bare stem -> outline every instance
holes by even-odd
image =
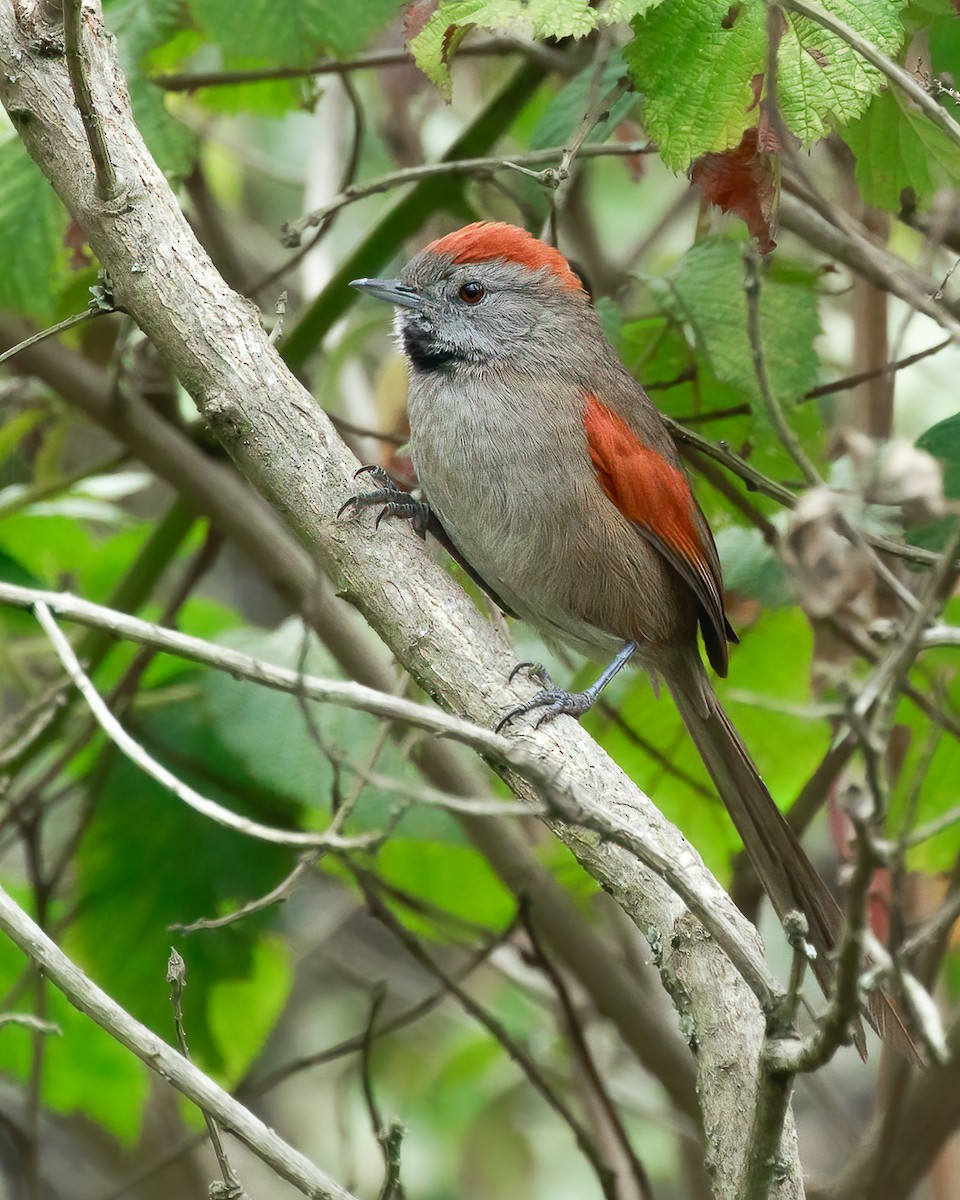
[[[83,0],[63,0],[64,38],[64,49],[69,77],[94,164],[97,195],[104,201],[114,200],[122,193],[123,187],[111,160],[108,145],[94,103],[82,47]]]
[[[167,969],[167,981],[171,987],[171,1001],[177,1038],[181,1053],[187,1060],[191,1060],[186,1034],[182,1003],[182,994],[186,984],[186,969],[184,960],[176,949],[171,948]],[[209,1137],[219,1164],[226,1194],[231,1200],[247,1200],[242,1185],[231,1164],[224,1148],[218,1123],[206,1110],[202,1110]]]
[[[319,225],[333,213],[352,203],[406,184],[435,177],[455,175],[482,175],[504,170],[515,170],[563,158],[569,152],[564,146],[526,152],[507,158],[502,155],[437,162],[409,167],[348,188],[323,206],[284,226],[284,242],[289,247],[297,247],[306,229]],[[620,157],[654,153],[656,148],[646,140],[624,143],[592,143],[578,147],[579,158]],[[544,186],[555,186],[555,171],[533,173]]]

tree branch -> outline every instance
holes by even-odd
[[[240,469],[316,552],[340,592],[353,601],[421,685],[454,711],[487,728],[527,691],[505,684],[514,659],[509,649],[445,572],[425,558],[415,534],[397,528],[374,531],[363,521],[336,522],[334,514],[352,489],[353,460],[315,403],[279,360],[250,306],[224,285],[184,221],[171,190],[147,152],[133,122],[111,44],[94,19],[88,41],[91,85],[119,174],[140,188],[125,212],[107,212],[80,166],[88,151],[62,62],[38,56],[18,27],[12,6],[0,6],[0,100],[19,115],[18,128],[28,149],[57,190],[112,278],[118,301],[132,315],[167,359]],[[522,730],[505,742],[532,766],[578,802],[566,820],[551,819],[550,825],[659,948],[660,969],[698,1043],[697,1067],[705,1124],[711,1132],[708,1154],[718,1197],[736,1197],[744,1168],[742,1126],[756,1094],[764,1021],[760,1006],[717,943],[689,914],[674,889],[697,901],[761,994],[772,989],[754,930],[745,922],[687,842],[575,723],[563,720],[539,731]],[[790,1121],[780,1150],[785,1167],[775,1186],[777,1197],[801,1195],[802,1183]],[[530,785],[506,772],[519,795],[530,796]],[[670,887],[647,865],[669,872]]]
[[[282,1139],[184,1057],[126,1012],[89,979],[0,887],[0,928],[44,973],[77,1009],[84,1013],[205,1112],[216,1119],[223,1128],[231,1131],[279,1175],[314,1200],[354,1200],[353,1196]]]
[[[385,693],[396,684],[393,661],[340,599],[289,528],[231,468],[214,461],[134,393],[117,398],[104,371],[55,341],[24,350],[21,362],[67,401],[124,442],[151,469],[223,530],[314,629],[347,675]],[[699,1125],[693,1063],[674,1028],[664,1026],[659,1012],[638,1002],[635,976],[606,949],[602,937],[592,929],[567,892],[540,863],[513,822],[464,814],[459,818],[469,837],[511,891],[528,899],[532,912],[559,958],[574,972],[600,1012],[613,1021],[639,1061],[654,1074],[678,1109]],[[422,742],[415,754],[417,765],[438,789],[472,797],[483,792],[484,774],[478,763],[444,741]],[[18,342],[24,334],[24,324],[0,317],[0,341]]]

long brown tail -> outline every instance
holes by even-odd
[[[683,720],[743,842],[747,854],[779,918],[783,920],[787,912],[798,910],[807,918],[809,939],[817,954],[811,966],[822,989],[828,995],[833,976],[832,952],[837,944],[844,916],[771,796],[740,737],[712,689],[701,663],[697,660],[666,679]],[[873,994],[868,1017],[880,1034],[914,1060],[917,1052],[897,1010],[883,993]],[[856,1044],[863,1055],[863,1030],[855,1033]]]

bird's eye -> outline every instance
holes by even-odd
[[[482,284],[477,281],[471,281],[462,285],[458,293],[461,300],[468,304],[473,305],[477,304],[485,296],[485,290]]]

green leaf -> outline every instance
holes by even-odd
[[[57,294],[69,276],[64,236],[67,225],[67,214],[45,177],[27,154],[19,138],[11,133],[0,143],[0,256],[5,266],[0,275],[0,308],[47,321],[54,315]]]
[[[398,12],[397,0],[366,0],[362,3],[345,3],[341,0],[245,0],[240,20],[235,0],[189,0],[189,8],[201,29],[228,54],[249,57],[260,57],[272,62],[293,65],[310,63],[322,50],[345,58],[358,53]]]
[[[164,173],[176,182],[189,173],[196,155],[198,142],[195,134],[168,111],[164,94],[143,75],[143,64],[148,55],[180,34],[185,20],[182,0],[153,0],[148,4],[140,0],[112,0],[105,8],[107,20],[118,40],[121,64],[127,76],[134,119],[151,153]]]
[[[588,0],[441,0],[439,7],[408,45],[418,66],[449,100],[451,89],[449,60],[460,38],[470,27],[528,33],[537,38],[583,38],[600,25],[627,21],[657,5],[663,0],[614,0],[605,7],[594,8]]]
[[[232,911],[273,888],[292,869],[294,854],[229,831],[200,816],[126,760],[102,755],[94,761],[94,780],[101,772],[94,818],[75,858],[77,916],[67,934],[68,949],[117,1001],[167,1040],[174,1034],[165,969],[172,941],[186,960],[188,985],[183,998],[187,1032],[193,1054],[209,1070],[236,1069],[241,1052],[253,1053],[265,1023],[277,1009],[276,995],[269,988],[263,997],[264,1014],[251,1009],[246,1014],[258,1036],[235,1048],[235,1057],[227,1064],[212,1024],[216,989],[227,981],[243,981],[265,968],[258,964],[258,943],[277,913],[269,909],[222,929],[185,936],[170,931],[170,926]],[[181,697],[178,702],[155,708],[132,726],[133,735],[188,783],[225,806],[275,824],[290,823],[295,814],[260,789],[251,788],[244,769],[203,723],[196,705]]]
[[[670,292],[665,302],[690,323],[698,345],[719,380],[732,385],[750,399],[756,413],[764,413],[747,327],[747,306],[740,243],[726,239],[707,239],[695,245],[681,260],[668,284]],[[817,376],[818,357],[813,344],[820,331],[817,296],[809,284],[788,275],[784,281],[769,273],[762,283],[760,302],[760,334],[766,369],[774,396],[783,404],[791,404],[813,386]]]
[[[646,95],[645,122],[667,165],[680,170],[708,151],[724,151],[738,145],[745,130],[758,122],[755,81],[765,73],[767,4],[762,0],[748,0],[732,6],[728,0],[668,0],[633,22],[635,37],[624,53],[639,90]],[[816,22],[785,13],[786,26],[778,51],[778,103],[789,128],[807,145],[861,114],[882,83],[882,76],[847,45]],[[824,6],[887,54],[895,53],[903,40],[903,30],[898,18],[902,0],[826,0]]]
[[[625,56],[639,91],[647,97],[643,116],[649,134],[658,144],[664,163],[676,169],[683,169],[704,152],[728,149],[738,144],[745,128],[756,123],[756,114],[748,111],[753,103],[752,78],[763,69],[766,5],[749,2],[740,6],[739,15],[729,28],[722,27],[732,6],[725,0],[666,0],[658,8],[633,22],[634,40],[625,48]]]
[[[807,18],[788,15],[788,28],[781,41],[778,58],[778,98],[782,114],[789,128],[807,145],[861,115],[884,82],[882,74],[848,45],[818,23]],[[894,56],[903,42],[904,33],[900,17],[904,0],[825,0],[823,7],[873,44],[883,54]]]
[[[514,915],[516,905],[512,896],[480,853],[469,847],[392,837],[381,848],[377,857],[378,871],[387,882],[456,916],[496,929],[505,925]],[[436,923],[416,920],[404,909],[404,919],[428,935],[437,936]]]
[[[949,499],[960,499],[960,414],[956,414],[930,427],[917,439],[916,446],[932,455],[942,464],[944,471],[944,492]]]
[[[55,1112],[66,1114],[81,1113],[130,1146],[138,1135],[149,1088],[146,1068],[123,1046],[69,1003],[60,991],[49,984],[47,1018],[62,1032],[46,1036],[42,1094],[43,1105]],[[29,1078],[33,1056],[31,1032],[22,1026],[7,1025],[0,1029],[0,1061],[11,1075],[22,1080]],[[0,982],[5,992],[29,964],[17,947],[6,938],[0,938]],[[28,990],[17,1005],[17,1011],[31,1012],[33,989]],[[20,896],[17,900],[30,909],[26,897]]]
[[[864,117],[844,130],[843,137],[856,157],[856,177],[863,199],[870,205],[896,212],[902,207],[901,194],[907,188],[913,189],[918,207],[927,208],[938,188],[959,186],[960,182],[960,147],[926,117],[910,106],[895,88],[882,93],[874,99]]]
[[[719,530],[716,535],[716,543],[723,567],[724,585],[727,590],[758,601],[766,608],[780,608],[793,603],[792,587],[782,560],[773,547],[767,544],[757,527],[731,525]]]
[[[530,149],[537,149],[564,145],[582,120],[593,89],[598,99],[613,89],[627,69],[621,50],[617,49],[611,56],[598,81],[594,83],[594,70],[592,66],[586,68],[575,76],[552,97],[530,137]],[[627,95],[620,98],[612,107],[608,118],[596,126],[590,135],[590,141],[605,141],[640,99],[635,95]]]
[[[235,681],[222,672],[204,672],[199,692],[205,723],[245,768],[251,780],[299,803],[315,814],[314,825],[326,819],[335,783],[333,767],[323,748],[328,747],[349,762],[366,761],[382,726],[377,718],[345,707],[311,704],[312,721],[309,726],[300,703],[294,696]],[[292,619],[270,633],[247,628],[233,631],[222,639],[228,645],[278,665],[299,669],[303,644],[303,625]],[[419,834],[441,840],[460,841],[462,836],[448,814],[437,808],[417,804],[402,820],[405,835]],[[387,788],[366,787],[351,820],[355,829],[381,829],[387,824],[398,799]],[[378,757],[375,770],[386,777],[416,782],[417,774],[393,743],[387,743]],[[303,670],[324,677],[339,677],[342,673],[328,653],[310,637]],[[355,786],[355,776],[345,768],[340,785],[349,790]],[[311,733],[319,737],[323,746],[317,746]],[[264,744],[272,747],[269,754],[262,753]]]
[[[253,114],[268,118],[277,118],[293,110],[310,109],[317,96],[317,81],[312,78],[297,79],[268,79],[262,81],[201,88],[194,93],[194,100],[210,111],[227,114]],[[221,64],[223,71],[242,71],[275,67],[275,60],[258,57],[223,54]]]
[[[82,522],[63,516],[32,516],[21,511],[6,518],[0,525],[0,547],[36,579],[43,580],[43,586],[54,587],[59,578],[72,572],[77,564],[97,559],[96,541]]]
[[[249,973],[245,978],[227,979],[213,985],[208,992],[208,1016],[211,1032],[223,1062],[222,1073],[230,1085],[239,1082],[250,1063],[256,1059],[280,1015],[287,1000],[293,981],[293,971],[290,953],[286,944],[278,938],[267,936],[254,944]]]

